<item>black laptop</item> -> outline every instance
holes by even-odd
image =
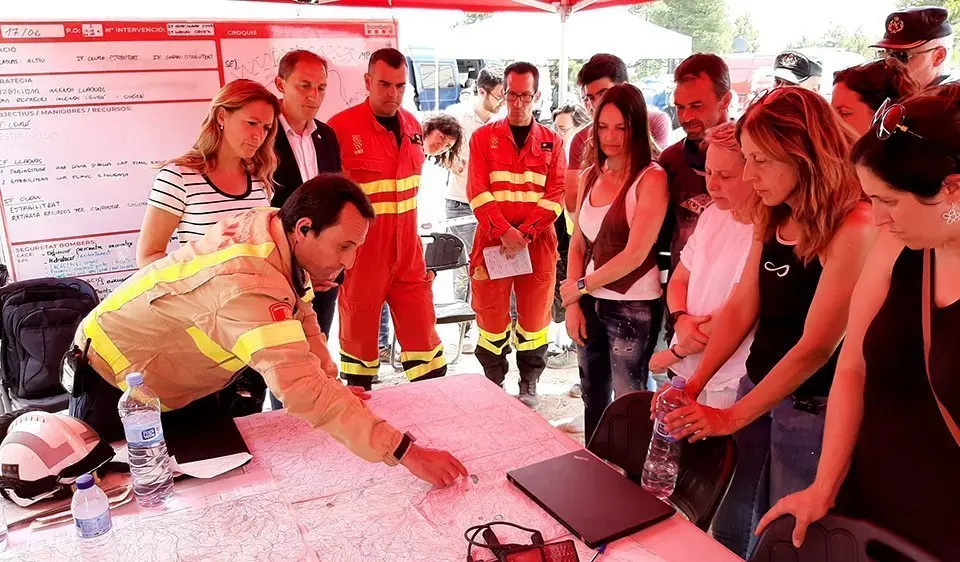
[[[675,509],[654,496],[587,451],[581,450],[508,472],[507,478],[590,548],[594,549],[673,516]]]

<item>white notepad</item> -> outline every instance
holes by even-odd
[[[510,259],[502,254],[500,245],[492,247],[488,247],[483,250],[484,258],[489,278],[494,280],[509,277],[528,274],[533,272],[531,259],[528,247],[524,247],[517,255]]]

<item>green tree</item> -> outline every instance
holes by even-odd
[[[897,0],[897,8],[901,9],[920,6],[934,6],[947,7],[952,3],[948,0]]]
[[[748,12],[737,17],[733,24],[732,35],[734,39],[741,37],[747,42],[747,52],[756,52],[759,47],[759,35],[758,31],[754,26],[751,17]]]
[[[938,6],[946,8],[949,14],[949,20],[955,31],[954,38],[954,61],[957,61],[960,54],[957,49],[960,32],[960,0],[897,0],[897,9],[921,6]]]
[[[819,37],[813,38],[805,36],[789,45],[790,48],[798,49],[806,47],[825,47],[836,48],[860,54],[869,60],[873,58],[876,49],[870,47],[874,38],[866,34],[862,28],[858,28],[852,31],[840,25],[834,25]]]
[[[466,12],[461,19],[452,26],[454,28],[465,26],[480,22],[490,18],[493,14],[492,13],[470,12]]]
[[[729,51],[732,41],[732,31],[728,18],[726,0],[659,0],[655,2],[636,5],[631,8],[632,12],[642,16],[654,24],[692,37],[692,48],[694,52],[724,53]]]

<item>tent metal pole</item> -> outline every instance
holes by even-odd
[[[567,19],[569,15],[569,7],[566,0],[564,1],[559,10],[560,22],[560,57],[558,67],[558,106],[563,106],[566,102],[568,75],[567,40]]]

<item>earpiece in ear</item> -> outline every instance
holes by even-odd
[[[309,227],[305,226],[304,226],[300,228],[302,234],[306,235],[309,233],[310,229]]]

